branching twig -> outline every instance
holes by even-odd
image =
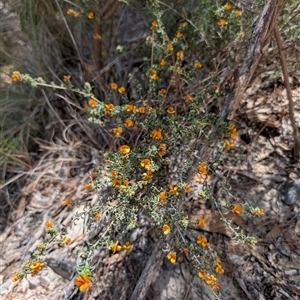
[[[299,159],[300,157],[300,139],[299,132],[296,125],[294,114],[294,104],[293,102],[291,89],[288,76],[287,66],[285,57],[282,48],[282,42],[279,30],[277,24],[275,24],[274,32],[278,49],[284,80],[285,88],[286,88],[287,96],[289,103],[289,116],[291,121],[291,125],[293,130],[294,142],[294,155],[295,159]]]

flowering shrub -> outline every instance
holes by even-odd
[[[229,36],[234,39],[242,32],[243,22],[243,12],[228,2],[224,5],[216,7],[211,1],[204,24],[194,23],[196,14],[189,18],[183,16],[172,35],[168,34],[170,30],[165,26],[162,7],[154,0],[149,6],[153,19],[149,24],[150,34],[146,37],[145,46],[151,53],[149,58],[144,59],[144,73],[148,81],[141,84],[135,77],[131,77],[139,93],[140,101],[134,101],[130,98],[127,87],[116,81],[108,82],[107,99],[97,99],[90,84],[85,82],[84,89],[77,89],[71,84],[71,75],[64,75],[62,85],[48,84],[41,78],[34,78],[16,71],[12,75],[13,82],[24,81],[35,87],[41,86],[64,90],[70,90],[86,98],[89,121],[98,124],[110,134],[116,146],[112,151],[101,151],[103,160],[91,182],[85,184],[85,190],[101,191],[101,197],[95,206],[84,203],[89,229],[106,220],[105,232],[101,232],[94,247],[107,247],[113,255],[121,251],[130,251],[134,246],[127,238],[128,231],[138,225],[139,214],[144,214],[155,228],[168,261],[174,265],[180,252],[189,257],[200,278],[214,290],[218,290],[219,277],[225,272],[221,262],[209,241],[209,237],[203,230],[206,226],[206,219],[197,220],[201,235],[195,235],[193,241],[186,240],[184,233],[189,225],[188,216],[183,204],[193,190],[190,174],[198,174],[203,180],[203,189],[198,192],[199,197],[210,200],[232,232],[234,238],[241,242],[255,243],[255,238],[246,236],[226,219],[226,214],[231,211],[236,214],[247,213],[248,215],[259,216],[264,214],[262,209],[233,202],[221,207],[218,201],[214,199],[208,184],[209,176],[213,175],[221,158],[233,148],[238,137],[238,130],[234,125],[218,120],[217,114],[206,112],[206,99],[221,94],[217,74],[206,72],[211,67],[207,60],[203,62],[200,55],[193,53],[192,35],[196,27],[200,34],[212,32],[205,27],[208,22],[213,22],[214,31],[213,36],[221,35],[217,40],[219,44],[224,44],[224,37]],[[42,244],[33,256],[33,260],[26,262],[23,269],[15,274],[13,280],[15,281],[30,274],[34,275],[42,269],[44,264],[40,258],[44,255],[49,241],[57,241],[61,247],[71,244],[71,240],[53,227],[52,221],[48,221],[45,227],[50,239]],[[81,252],[85,261],[79,266],[75,284],[82,293],[91,285],[93,274],[93,268],[90,264],[92,252]],[[213,156],[197,156],[213,142],[217,151]],[[82,15],[78,11],[67,9],[67,16],[78,18]],[[92,22],[96,14],[90,11],[84,16]],[[191,89],[200,79],[204,80],[201,87]],[[217,130],[212,141],[207,138],[213,129]],[[122,237],[117,240],[115,233],[119,233]],[[180,162],[175,160],[180,156]]]

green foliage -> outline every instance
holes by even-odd
[[[131,45],[115,44],[114,52],[128,59],[132,53],[141,56],[141,66],[137,72],[118,73],[110,62],[114,57],[109,57],[110,43],[113,39],[113,33],[104,32],[100,38],[107,60],[101,61],[107,66],[95,73],[97,78],[102,75],[106,83],[97,85],[93,76],[91,80],[74,83],[81,76],[67,77],[68,72],[57,74],[60,80],[50,80],[16,72],[12,74],[13,80],[28,83],[33,87],[54,89],[58,91],[67,91],[85,99],[89,120],[103,129],[112,145],[108,145],[110,150],[101,150],[103,160],[91,182],[85,187],[100,194],[98,203],[84,203],[84,212],[76,215],[75,221],[86,216],[89,231],[98,225],[99,219],[105,226],[91,246],[82,250],[79,255],[83,260],[78,269],[80,276],[93,274],[92,258],[94,249],[107,247],[114,254],[122,249],[130,250],[129,232],[138,224],[140,215],[146,216],[154,228],[163,250],[171,263],[176,263],[176,253],[188,254],[200,278],[205,280],[213,289],[218,289],[217,277],[224,272],[217,254],[211,247],[205,232],[188,240],[185,235],[190,232],[188,215],[184,206],[193,188],[190,175],[198,175],[202,181],[202,187],[195,191],[203,201],[208,201],[227,225],[235,241],[254,245],[257,238],[247,236],[226,217],[230,211],[239,214],[243,211],[250,217],[264,214],[262,209],[239,204],[239,200],[232,197],[225,181],[222,187],[226,204],[222,206],[220,200],[214,198],[209,177],[217,175],[222,159],[234,145],[238,132],[234,125],[218,121],[218,114],[208,110],[209,103],[217,103],[223,96],[220,85],[228,68],[235,68],[246,49],[246,38],[250,37],[253,22],[257,16],[253,11],[261,6],[261,1],[241,2],[237,6],[219,1],[199,1],[179,4],[175,1],[162,2],[153,0],[148,2],[144,18],[148,26],[145,39],[140,46],[133,49]],[[72,44],[82,62],[77,44],[85,30],[89,32],[85,41],[93,42],[92,25],[102,24],[106,29],[108,21],[100,19],[95,1],[85,1],[78,7],[57,6],[57,1],[24,1],[20,15],[24,29],[30,37],[40,60],[41,70],[49,69],[49,63],[65,46],[57,39],[56,53],[46,54],[50,36],[68,36],[68,46]],[[17,274],[20,279],[30,273],[31,260],[25,271]],[[205,218],[197,223],[199,232],[205,226]],[[56,229],[52,231],[48,228],[46,232],[52,236],[58,236]],[[296,36],[286,29],[285,34],[293,40]],[[37,261],[45,252],[35,252]],[[212,154],[204,156],[210,146]],[[283,13],[291,12],[292,4]],[[135,97],[130,96],[134,85]],[[63,233],[58,241],[65,241]],[[88,17],[90,12],[95,12],[95,16]],[[79,27],[78,23],[84,26],[84,31]],[[80,201],[76,200],[74,205],[79,205]],[[13,142],[7,146],[15,147]],[[45,35],[47,27],[49,35]]]

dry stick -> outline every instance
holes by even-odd
[[[100,9],[101,15],[104,15],[106,12],[116,0],[108,0],[101,10]]]
[[[294,105],[292,97],[291,87],[289,81],[287,67],[286,61],[282,48],[282,42],[280,34],[277,23],[275,25],[274,31],[278,50],[284,79],[284,82],[286,90],[289,103],[289,116],[291,121],[292,129],[293,127],[294,145],[294,155],[295,159],[299,159],[300,157],[300,139],[298,130],[296,124],[294,114]]]
[[[247,52],[242,66],[238,75],[238,77],[235,81],[234,86],[231,90],[230,94],[225,101],[223,110],[219,120],[226,120],[227,118],[231,121],[234,118],[236,110],[239,108],[241,99],[254,73],[263,54],[263,44],[267,42],[274,28],[278,8],[282,0],[267,0],[255,27],[252,33]]]
[[[152,254],[147,263],[147,264],[142,273],[137,284],[136,285],[134,290],[130,298],[130,300],[144,300],[146,297],[147,292],[150,286],[154,280],[158,271],[159,268],[162,262],[164,254],[162,250],[161,251],[161,246],[159,242],[152,253]]]
[[[112,16],[117,9],[120,4],[120,2],[116,2],[111,9],[105,16],[104,19],[106,20],[112,17]]]
[[[101,11],[101,0],[99,0],[99,12],[96,17],[96,21],[94,27],[94,40],[93,38],[94,53],[93,53],[95,61],[97,71],[103,68],[102,61],[101,57],[102,55],[102,40],[101,42],[102,36],[102,27],[101,20],[102,16]]]
[[[103,68],[102,53],[102,40],[101,42],[102,34],[102,29],[101,18],[104,20],[110,19],[118,7],[120,3],[119,2],[115,3],[116,0],[108,0],[106,4],[105,4],[102,9],[101,4],[101,0],[99,0],[99,12],[95,23],[94,30],[94,35],[95,37],[93,42],[94,46],[94,56],[96,67],[98,71],[102,69]],[[111,10],[104,16],[104,15],[111,6],[112,6]]]

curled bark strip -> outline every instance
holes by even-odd
[[[263,46],[265,42],[267,42],[273,31],[275,24],[278,8],[282,1],[283,0],[266,0],[264,7],[252,33],[247,52],[237,78],[235,80],[234,86],[233,88],[234,92],[230,94],[224,106],[222,114],[222,119],[226,119],[227,115],[229,120],[234,119],[235,112],[239,107],[240,102],[243,95],[254,73],[263,54]]]

